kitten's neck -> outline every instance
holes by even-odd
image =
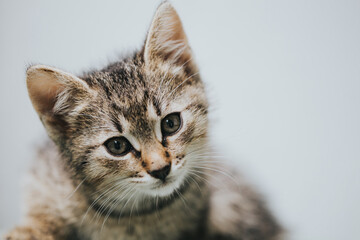
[[[158,197],[142,195],[132,199],[132,198],[125,199],[118,203],[116,207],[112,206],[104,207],[104,203],[100,202],[92,205],[93,210],[99,212],[103,212],[106,216],[115,218],[130,217],[134,213],[137,215],[150,215],[165,208],[170,208],[173,203],[181,198],[188,195],[187,192],[190,191],[193,183],[185,182],[180,188],[175,191],[172,195],[164,197]],[[204,185],[201,183],[196,183],[200,186]],[[89,200],[90,206],[92,204]]]
[[[110,234],[121,234],[126,239],[132,239],[131,232],[135,229],[139,228],[145,236],[150,236],[152,232],[163,232],[166,225],[166,231],[173,227],[169,223],[176,226],[172,231],[172,235],[167,239],[178,239],[174,237],[185,232],[192,232],[199,233],[206,221],[204,219],[207,215],[209,200],[209,190],[206,182],[193,179],[189,181],[176,191],[170,198],[150,197],[136,200],[128,199],[120,203],[118,207],[114,209],[109,208],[105,208],[100,204],[91,205],[89,200],[79,213],[79,222],[83,222],[78,226],[84,234],[91,237],[92,239],[96,239],[103,228],[107,228]],[[148,239],[159,239],[157,237]]]

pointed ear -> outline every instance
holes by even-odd
[[[42,65],[35,65],[27,69],[27,86],[29,95],[32,103],[39,116],[49,133],[49,136],[65,130],[63,128],[66,123],[65,119],[65,115],[69,113],[81,99],[82,99],[91,92],[86,82],[73,75],[54,68]]]
[[[192,53],[185,33],[180,19],[176,11],[169,2],[165,1],[158,8],[152,21],[147,37],[145,44],[144,51],[144,59],[146,64],[149,64],[153,61],[169,61],[172,63],[181,65],[190,62],[192,57]]]

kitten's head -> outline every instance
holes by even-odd
[[[148,196],[168,196],[185,184],[185,180],[191,173],[189,167],[195,159],[194,154],[199,156],[206,143],[207,127],[207,101],[202,83],[178,15],[169,3],[165,2],[158,9],[155,15],[142,50],[101,70],[88,73],[81,78],[54,68],[41,65],[31,66],[27,72],[27,84],[31,100],[50,136],[66,156],[68,166],[74,179],[83,180],[86,191],[92,194],[105,189],[112,189],[120,192],[133,191]]]

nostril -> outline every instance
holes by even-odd
[[[150,175],[155,178],[159,179],[163,181],[165,181],[166,178],[170,172],[171,168],[171,166],[169,163],[168,165],[159,170],[157,170],[149,172]]]

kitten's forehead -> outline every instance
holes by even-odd
[[[102,104],[107,106],[99,106],[105,108],[111,121],[116,127],[122,131],[130,132],[134,135],[138,135],[144,138],[153,134],[154,125],[165,115],[171,113],[171,111],[180,111],[195,99],[191,97],[193,89],[199,89],[203,92],[202,85],[191,84],[191,81],[198,82],[198,79],[191,79],[181,66],[177,66],[169,64],[159,64],[159,68],[148,70],[141,61],[134,58],[115,63],[100,71],[96,72],[90,73],[85,80],[91,86],[97,89]],[[192,86],[189,90],[182,91],[183,87]]]
[[[147,90],[149,87],[146,83],[146,76],[141,70],[141,68],[137,67],[134,63],[130,62],[121,62],[113,65],[101,71],[94,74],[95,79],[105,95],[109,100],[113,100],[120,101],[124,106],[144,101],[148,94]]]

